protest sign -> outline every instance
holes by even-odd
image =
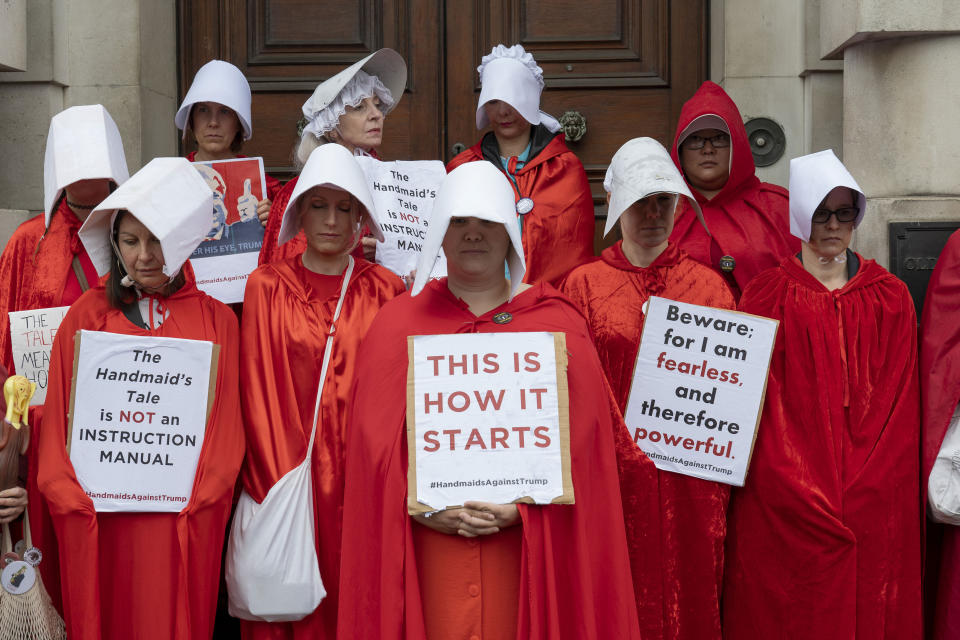
[[[216,364],[219,347],[210,342],[170,338],[134,336],[84,330],[77,332],[67,440],[69,454],[78,480],[98,511],[180,512],[189,501],[205,432],[216,376]]]
[[[417,514],[461,505],[469,499],[502,504],[520,501],[541,504],[574,502],[570,467],[566,345],[563,333],[530,332],[411,336],[408,340],[409,360],[407,410],[408,459],[408,513]]]
[[[770,359],[778,325],[777,321],[741,313],[651,297],[648,303],[633,379],[624,418],[634,443],[661,469],[743,487],[762,407]]]
[[[439,161],[404,161],[384,162],[364,156],[357,159],[367,178],[377,211],[385,241],[376,245],[376,262],[386,267],[401,277],[407,276],[416,268],[429,225],[429,220],[437,190],[446,173],[443,163]],[[442,250],[431,274],[433,278],[446,276],[446,260]]]
[[[23,376],[37,385],[36,391],[31,401],[31,405],[42,406],[44,402],[48,383],[48,373],[51,349],[59,326],[69,307],[64,306],[43,309],[9,312],[11,344],[15,373]]]
[[[213,191],[214,203],[211,231],[190,257],[198,287],[213,297],[225,303],[242,302],[246,278],[257,266],[258,258],[264,235],[264,229],[257,217],[257,203],[266,197],[265,181],[262,157],[192,163]]]

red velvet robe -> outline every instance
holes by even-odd
[[[543,281],[558,286],[563,277],[573,268],[588,261],[593,257],[594,213],[593,201],[586,175],[580,160],[566,145],[562,133],[558,133],[536,156],[530,159],[516,174],[516,198],[531,198],[534,203],[534,209],[523,217],[522,240],[526,263],[524,282],[533,283]],[[452,159],[447,167],[448,172],[467,162],[484,160],[481,141]],[[502,166],[497,162],[496,167],[502,170]]]
[[[920,366],[924,424],[922,489],[925,496],[930,472],[947,430],[951,417],[960,399],[960,230],[952,235],[940,255],[928,286],[921,325]],[[956,608],[960,598],[960,531],[957,526],[931,524],[934,536],[942,539],[938,557],[930,557],[930,564],[939,567],[939,584],[935,593],[936,611],[934,630],[935,638],[960,638],[960,611]]]
[[[411,518],[406,511],[407,468],[406,405],[407,379],[407,336],[417,334],[520,331],[565,331],[569,356],[570,430],[575,505],[519,506],[522,530],[517,639],[639,638],[617,480],[613,436],[615,429],[625,430],[612,402],[585,322],[576,309],[550,286],[540,284],[478,318],[462,301],[452,296],[444,279],[430,282],[419,296],[402,295],[386,305],[373,323],[359,351],[348,436],[339,623],[340,638],[423,639],[425,635]],[[493,315],[506,311],[513,315],[512,321],[503,325],[492,322]],[[452,628],[449,638],[458,637]]]
[[[244,451],[238,388],[238,328],[235,316],[226,306],[197,290],[188,262],[184,269],[188,282],[165,301],[171,314],[155,332],[133,326],[119,309],[109,306],[102,285],[90,290],[69,309],[54,344],[43,426],[38,436],[38,483],[52,515],[60,553],[59,567],[63,588],[64,615],[70,640],[121,638],[199,640],[212,637],[222,548],[235,482]],[[96,513],[91,501],[78,483],[65,448],[74,351],[74,335],[80,328],[129,335],[173,337],[212,341],[220,345],[215,395],[189,503],[180,513]]]
[[[77,234],[82,223],[68,206],[64,198],[52,216],[49,229],[45,229],[44,215],[39,215],[21,224],[10,238],[0,257],[0,357],[5,368],[12,373],[16,370],[11,347],[9,312],[72,305],[83,292],[72,267],[73,257],[77,256],[89,285],[97,284],[98,276]],[[46,588],[58,610],[62,608],[58,570],[58,557],[52,523],[45,501],[36,487],[37,450],[36,438],[41,429],[42,407],[37,406],[30,409],[30,421],[33,441],[27,451],[28,471],[26,486],[29,498],[28,504],[33,542],[44,553],[44,560],[39,567]]]
[[[327,330],[339,298],[340,284],[332,296],[319,298],[309,284],[300,255],[256,269],[249,278],[245,293],[241,357],[244,417],[248,448],[242,477],[245,490],[258,502],[264,498],[272,486],[286,473],[302,462],[310,435]],[[377,312],[386,301],[404,291],[404,284],[386,268],[358,260],[342,306],[324,390],[313,454],[313,490],[318,554],[321,576],[328,594],[314,613],[295,623],[264,623],[244,622],[244,638],[335,638],[338,595],[345,431],[348,398],[360,342]]]
[[[679,155],[678,142],[680,134],[697,117],[708,114],[720,116],[729,127],[731,140],[730,170],[728,179],[722,191],[708,200],[687,181],[702,210],[705,221],[713,240],[700,223],[694,211],[684,198],[677,215],[675,226],[670,238],[692,257],[719,270],[719,259],[726,254],[732,256],[737,264],[732,273],[734,293],[738,296],[754,276],[800,250],[799,240],[790,234],[787,190],[779,186],[762,182],[755,176],[755,166],[742,118],[735,104],[720,86],[707,80],[682,108],[671,153],[677,167],[683,173]]]
[[[647,484],[647,473],[635,478],[628,464],[621,463],[621,487],[628,533],[642,533],[627,536],[643,639],[704,640],[721,638],[720,613],[726,512],[730,491],[729,485],[658,470],[654,486]],[[632,383],[644,315],[641,308],[651,295],[718,308],[735,309],[734,297],[719,274],[690,258],[673,243],[647,268],[634,267],[624,255],[621,241],[603,251],[600,261],[576,268],[567,278],[562,290],[579,306],[588,320],[601,363],[621,412],[625,410]],[[659,529],[648,513],[631,511],[630,501],[652,492],[658,499]],[[650,574],[648,537],[658,537],[660,570]],[[619,460],[631,460],[640,449],[628,438],[617,443],[626,449],[617,450]]]
[[[861,259],[859,271],[843,288],[830,292],[792,257],[751,281],[739,304],[742,311],[780,320],[769,376],[765,404],[745,487],[732,492],[724,592],[724,634],[727,639],[784,638],[890,640],[921,637],[921,568],[923,509],[920,487],[920,402],[918,390],[915,310],[906,286],[872,260]]]

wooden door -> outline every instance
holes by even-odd
[[[598,213],[597,250],[616,238],[600,239],[605,209],[602,181],[608,161],[623,142],[637,136],[650,136],[669,146],[681,107],[706,76],[706,0],[297,0],[178,0],[180,96],[184,95],[196,70],[209,59],[222,58],[238,66],[248,77],[253,93],[254,138],[245,145],[246,154],[264,156],[268,172],[283,179],[293,176],[291,158],[301,106],[319,82],[384,45],[396,49],[408,63],[408,88],[398,107],[387,118],[381,155],[386,159],[451,159],[455,143],[472,146],[482,133],[474,129],[479,83],[476,66],[495,44],[523,44],[544,70],[546,86],[541,107],[556,117],[572,110],[586,119],[586,133],[580,141],[568,143],[585,165]]]

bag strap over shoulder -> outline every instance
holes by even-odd
[[[348,285],[353,273],[355,263],[353,257],[348,254],[348,265],[344,272],[342,285],[339,298],[328,330],[316,398],[312,429],[306,452],[305,460],[309,460],[312,454],[322,397],[322,393],[326,377],[334,339],[336,332],[336,326],[344,300]]]

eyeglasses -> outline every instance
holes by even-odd
[[[848,223],[854,221],[860,213],[859,208],[854,206],[847,206],[835,210],[831,210],[824,208],[820,208],[816,209],[811,218],[813,223],[824,224],[828,222],[831,216],[835,215],[838,222],[843,223]]]
[[[695,135],[691,135],[684,140],[683,147],[692,150],[698,150],[703,148],[708,141],[713,148],[725,148],[730,146],[730,135],[723,132],[712,137],[706,138]]]

